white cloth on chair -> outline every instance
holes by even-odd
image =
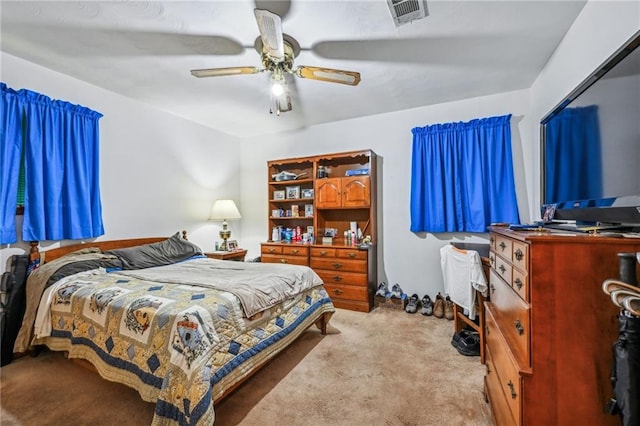
[[[481,258],[477,251],[473,250],[461,251],[449,244],[440,249],[441,259],[441,265],[444,282],[445,291],[454,303],[469,312],[468,316],[470,320],[475,320],[476,310],[475,306],[476,296],[476,290],[480,292],[483,296],[488,296],[487,283],[482,266]]]

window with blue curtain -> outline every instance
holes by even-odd
[[[16,243],[17,237],[15,220],[21,159],[24,158],[24,214],[22,230],[22,241],[30,241],[93,238],[104,234],[99,184],[99,120],[102,114],[82,106],[51,98],[26,89],[14,90],[0,82],[0,122],[3,126],[0,130],[0,199],[1,203],[0,220],[0,244]]]
[[[520,224],[517,204],[512,159],[510,115],[477,119],[466,122],[436,124],[411,129],[413,135],[410,212],[412,232],[487,232],[488,225],[498,222]]]

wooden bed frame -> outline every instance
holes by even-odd
[[[40,251],[38,241],[30,242],[30,259],[33,260],[39,259],[43,263],[59,258],[65,255],[84,248],[91,247],[96,247],[104,251],[114,249],[132,247],[166,240],[168,237],[148,237],[142,238],[89,242],[69,245],[48,250]],[[248,374],[225,390],[224,393],[214,399],[214,404],[220,401],[226,397],[268,363],[286,348],[283,348],[270,356],[261,363],[256,365]],[[315,324],[320,331],[322,335],[326,335],[328,323],[333,313],[325,313],[318,318]],[[87,361],[83,360],[73,360],[75,361],[97,373],[97,371],[93,365]],[[187,234],[187,230],[182,230],[182,238],[188,241]],[[301,336],[306,329],[299,333],[301,334],[293,340],[296,340]],[[37,356],[38,351],[34,352]]]

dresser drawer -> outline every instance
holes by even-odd
[[[367,260],[368,256],[368,251],[361,250],[355,249],[336,249],[336,257],[344,259],[363,260]]]
[[[529,257],[528,252],[528,244],[520,241],[512,241],[512,247],[513,251],[512,258],[513,266],[524,272],[528,272],[528,261]]]
[[[513,289],[498,276],[494,270],[491,270],[489,287],[491,304],[494,308],[494,314],[497,324],[505,338],[511,347],[515,356],[522,366],[530,366],[530,306],[520,298]]]
[[[308,257],[304,256],[294,256],[280,255],[266,254],[268,255],[263,254],[261,257],[261,261],[264,263],[273,263],[288,264],[301,265],[308,266]]]
[[[351,260],[339,258],[321,258],[311,257],[311,267],[315,270],[341,271],[367,273],[367,262],[359,260]]]
[[[512,281],[511,285],[518,295],[526,302],[530,302],[529,295],[529,284],[528,275],[514,268],[512,271]]]
[[[368,281],[366,274],[359,273],[355,273],[340,271],[334,271],[316,270],[316,272],[325,283],[338,284],[349,285],[362,286],[367,287]]]
[[[521,415],[522,383],[518,368],[510,352],[509,347],[497,324],[493,309],[491,303],[487,303],[485,312],[486,316],[485,330],[488,352],[492,361],[488,365],[493,367],[494,376],[491,381],[498,382],[493,384],[496,388],[500,388],[500,393],[496,390],[494,393],[498,399],[501,393],[516,424],[520,423]]]
[[[282,250],[283,246],[281,245],[262,245],[261,248],[261,253],[262,255],[269,254],[282,254]]]
[[[494,271],[507,283],[511,286],[512,278],[512,267],[510,263],[501,257],[497,256],[495,260],[495,264]]]
[[[325,282],[324,286],[328,294],[333,298],[345,299],[350,300],[357,301],[368,302],[368,291],[367,287],[355,286],[344,285],[340,284],[334,284]]]
[[[336,257],[336,249],[334,248],[327,248],[321,247],[323,248],[312,247],[310,251],[311,258],[312,257],[325,258],[329,257],[332,258]]]
[[[485,355],[486,357],[485,393],[487,396],[491,405],[491,410],[494,421],[494,424],[501,426],[504,425],[520,425],[514,420],[509,403],[508,403],[498,376],[491,352],[491,351],[487,346]]]
[[[503,236],[497,235],[495,242],[495,252],[501,256],[505,258],[510,260],[512,259],[513,245],[513,241],[509,238]]]
[[[282,254],[286,255],[297,256],[301,256],[308,257],[309,253],[309,248],[304,246],[283,246],[282,249]]]

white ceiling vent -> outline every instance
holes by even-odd
[[[426,0],[387,0],[394,22],[397,27],[408,23],[412,21],[425,18],[428,14]]]

